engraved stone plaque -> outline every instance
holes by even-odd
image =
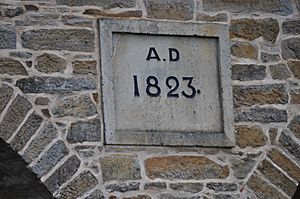
[[[228,26],[220,24],[207,24],[175,22],[164,22],[141,20],[131,20],[99,19],[100,33],[100,49],[101,61],[104,121],[105,144],[140,145],[193,146],[234,146],[232,103],[231,82],[229,66],[229,59]]]

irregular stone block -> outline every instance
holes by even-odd
[[[140,166],[138,160],[133,157],[129,156],[108,156],[110,157],[106,157],[100,158],[100,163],[102,171],[102,175],[103,181],[120,180],[132,180],[141,179],[140,168]]]
[[[64,72],[64,71],[66,68],[67,62],[59,56],[52,54],[45,53],[37,57],[37,63],[35,66],[36,69],[41,72],[45,73]]]
[[[237,191],[238,189],[238,185],[233,183],[220,183],[210,182],[212,183],[207,183],[207,185],[206,185],[208,189],[214,190],[216,192],[233,191]]]
[[[18,51],[12,51],[14,52],[9,52],[9,56],[14,57],[22,58],[26,59],[30,59],[28,58],[32,57],[32,53],[28,52]]]
[[[264,123],[279,122],[287,122],[287,114],[286,110],[282,110],[274,108],[261,108],[255,107],[257,108],[252,108],[249,110],[235,112],[235,119],[234,117],[235,122],[260,122]]]
[[[214,194],[213,197],[215,199],[233,199],[240,198],[238,195],[234,194],[235,195],[229,194],[231,195],[227,194]]]
[[[288,21],[284,21],[282,24],[282,29],[284,34],[289,34],[296,35],[300,34],[300,20],[290,20]]]
[[[252,148],[259,147],[265,145],[268,139],[266,135],[264,134],[262,129],[258,126],[246,126],[242,125],[244,126],[237,126],[235,127],[236,133],[236,145],[242,148],[249,147],[254,147]]]
[[[16,47],[16,32],[14,28],[15,27],[10,26],[0,25],[0,49],[15,49]]]
[[[197,193],[203,190],[203,184],[201,183],[173,183],[168,186],[173,190],[183,192]]]
[[[35,104],[38,105],[48,105],[49,103],[49,99],[46,97],[37,97],[35,100]]]
[[[255,104],[259,105],[268,104],[284,104],[288,103],[289,98],[287,93],[286,90],[286,86],[283,84],[272,84],[268,85],[263,85],[241,86],[233,86],[234,105],[235,107],[246,106],[250,106]]]
[[[300,104],[300,89],[292,89],[290,92],[290,96],[291,98],[290,103],[293,104]]]
[[[167,186],[165,182],[148,182],[150,183],[145,183],[144,188],[144,190],[157,190],[155,191],[166,189],[167,187]]]
[[[31,13],[26,15],[24,19],[16,20],[15,23],[16,26],[58,26],[59,16],[58,14],[54,13],[55,12],[49,13],[44,12],[42,13]]]
[[[290,70],[294,76],[295,78],[300,79],[300,61],[288,61],[288,66]]]
[[[293,13],[292,5],[290,0],[275,0],[271,1],[259,0],[241,0],[237,1],[233,0],[203,0],[203,7],[205,11],[211,11],[218,12],[222,10],[234,13],[255,13],[257,12],[270,13],[287,16]]]
[[[22,64],[18,61],[10,58],[0,58],[0,74],[18,75],[26,75],[28,74],[26,70]]]
[[[77,6],[97,6],[102,7],[105,11],[105,9],[120,8],[130,8],[135,6],[136,1],[134,0],[100,0],[102,1],[96,0],[70,0],[56,0],[57,5]]]
[[[151,179],[157,179],[157,178],[173,180],[175,179],[188,180],[195,179],[193,180],[210,179],[223,179],[229,176],[229,170],[227,166],[220,165],[213,161],[205,157],[199,156],[169,156],[167,157],[156,157],[150,158],[145,161],[146,175]]]
[[[33,140],[25,151],[23,155],[23,157],[25,160],[25,161],[29,162],[34,161],[32,160],[38,157],[38,156],[46,147],[57,135],[57,129],[51,124],[46,124],[43,128]]]
[[[177,194],[167,193],[163,193],[159,195],[158,199],[201,199],[201,196],[187,196],[183,194]]]
[[[21,7],[18,7],[14,8],[10,8],[4,9],[4,16],[9,17],[15,17],[20,15],[24,13],[24,9]]]
[[[148,195],[136,195],[138,196],[128,197],[123,197],[123,199],[150,199],[152,198]]]
[[[39,8],[37,6],[33,5],[24,5],[26,11],[34,11],[34,12],[39,10]]]
[[[269,62],[276,62],[280,60],[280,58],[279,54],[274,54],[263,52],[261,52],[261,58],[262,62],[266,63]]]
[[[73,68],[73,72],[76,74],[88,74],[90,73],[96,75],[97,73],[96,67],[97,63],[95,60],[91,60],[93,61],[76,61],[72,62]]]
[[[288,79],[290,76],[291,78],[291,76],[288,69],[287,70],[287,66],[284,64],[279,64],[275,65],[270,65],[270,69],[271,75],[273,79],[284,80]]]
[[[288,126],[288,127],[291,131],[292,132],[293,132],[296,137],[300,139],[300,115],[297,115],[293,117]]]
[[[245,157],[235,156],[234,155],[232,161],[231,159],[232,169],[234,173],[234,176],[238,178],[239,179],[243,179],[247,177],[247,176],[253,168],[258,160],[257,159],[259,156],[259,154],[247,154]]]
[[[282,57],[285,59],[300,59],[300,38],[290,38],[281,41],[281,47]]]
[[[276,128],[270,128],[269,131],[269,135],[271,144],[275,144],[275,141],[278,134],[278,129]]]
[[[48,151],[44,153],[38,162],[32,167],[32,171],[37,174],[37,175],[39,178],[43,176],[49,172],[62,158],[68,155],[69,151],[69,150],[65,145],[63,141],[59,140],[54,144],[53,145]]]
[[[26,121],[17,133],[13,139],[10,144],[14,150],[18,151],[22,150],[25,145],[36,131],[37,131],[41,124],[43,120],[44,119],[40,116],[34,113],[32,113],[27,119]]]
[[[59,189],[61,185],[69,180],[77,171],[80,165],[80,160],[74,155],[67,160],[57,169],[55,171],[44,183],[47,187],[51,193],[53,193]]]
[[[273,43],[275,43],[279,32],[279,25],[277,20],[272,18],[260,19],[256,19],[244,18],[242,19],[235,19],[231,21],[230,32],[230,38],[241,38],[249,40],[253,40],[261,36],[267,41],[269,41]]]
[[[142,11],[140,10],[132,10],[120,12],[109,12],[101,10],[95,9],[86,9],[83,13],[83,14],[92,15],[95,17],[142,17]]]
[[[75,199],[80,196],[94,188],[98,183],[98,182],[95,176],[89,171],[84,171],[81,173],[71,181],[63,188],[60,191],[56,197],[59,199]]]
[[[97,189],[93,191],[90,195],[85,198],[86,199],[104,199],[104,196],[102,192],[100,191],[102,190]]]
[[[6,140],[10,138],[20,125],[25,118],[28,112],[32,107],[31,103],[26,99],[23,97],[19,95],[17,95],[13,102],[8,109],[0,124],[0,137],[4,140]]]
[[[67,140],[69,143],[73,143],[92,142],[100,142],[101,138],[100,130],[101,126],[100,122],[100,118],[95,118],[95,119],[88,121],[81,121],[72,123],[67,135]]]
[[[214,22],[227,22],[228,17],[226,13],[222,13],[218,14],[212,16],[207,14],[199,13],[198,15],[197,13],[196,20],[199,21]]]
[[[63,117],[69,116],[74,117],[85,118],[97,114],[97,110],[90,96],[88,94],[86,95],[76,95],[59,98],[54,106],[52,110],[53,115],[58,118]],[[88,126],[86,125],[85,127],[91,127],[92,123]],[[79,130],[77,124],[77,129],[74,130]],[[96,127],[96,125],[94,122],[94,127]],[[78,124],[82,124],[82,121],[81,123]]]
[[[290,137],[287,132],[283,131],[279,139],[280,144],[291,154],[300,161],[300,148],[299,144]]]
[[[66,78],[60,77],[40,77],[34,76],[36,77],[32,77],[20,79],[16,82],[16,86],[20,88],[24,93],[66,93],[75,91],[92,90],[96,89],[96,82],[95,78],[91,77]]]
[[[257,80],[261,80],[265,78],[266,76],[266,71],[265,73],[266,68],[265,66],[259,65],[233,65],[232,68],[232,79],[235,80],[246,81]]]
[[[85,17],[70,15],[63,15],[62,18],[62,22],[66,25],[77,26],[88,27],[92,27],[93,25],[93,20],[94,19]]]
[[[14,91],[12,87],[11,87],[7,85],[8,84],[0,83],[0,114],[1,114],[3,110],[4,110],[8,103],[11,99],[12,95]]]
[[[94,32],[89,30],[83,29],[41,29],[37,30],[30,30],[23,32],[21,36],[22,42],[23,47],[35,50],[62,50],[77,51],[94,52],[95,48],[94,43],[95,37]]]
[[[164,1],[150,0],[144,0],[144,2],[146,9],[147,14],[147,18],[163,19],[180,20],[189,20],[193,18],[194,2],[193,0],[168,0]]]
[[[115,192],[120,192],[122,193],[130,191],[135,191],[139,190],[139,187],[140,183],[136,182],[132,182],[128,183],[112,184],[110,184],[106,186],[105,187],[106,191],[110,193]]]
[[[257,59],[258,55],[258,51],[256,47],[249,43],[243,42],[234,42],[232,46],[231,47],[231,54],[237,57],[243,58],[256,59]]]

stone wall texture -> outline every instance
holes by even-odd
[[[0,5],[0,137],[25,159],[29,167],[47,187],[55,198],[66,199],[78,198],[83,199],[117,198],[126,199],[183,199],[236,199],[287,199],[292,197],[300,180],[300,0],[294,0],[164,0],[1,0]],[[147,19],[184,21],[201,23],[205,22],[226,24],[230,26],[232,83],[233,87],[236,146],[232,148],[164,147],[104,146],[102,106],[101,108],[99,49],[97,19],[102,17],[143,18]]]

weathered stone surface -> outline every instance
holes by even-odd
[[[269,62],[276,62],[280,60],[280,55],[278,54],[274,54],[263,52],[261,52],[261,58],[262,62],[266,63]]]
[[[214,194],[213,197],[215,199],[233,199],[240,198],[238,195],[234,194],[235,195],[229,194],[231,195],[227,194]]]
[[[105,187],[106,191],[110,193],[113,192],[120,192],[122,193],[130,191],[135,191],[139,190],[139,187],[140,183],[136,182],[132,182],[128,183],[112,184],[110,184],[106,186]]]
[[[161,199],[202,199],[202,197],[200,196],[187,196],[183,194],[177,194],[167,193],[163,193],[161,194],[160,194],[158,198]]]
[[[227,166],[222,166],[211,160],[205,157],[199,156],[169,156],[167,157],[156,157],[150,158],[145,161],[146,172],[147,176],[151,179],[161,178],[162,179],[183,179],[181,180],[193,179],[197,180],[204,179],[222,179],[226,178],[229,174],[229,170]]]
[[[123,197],[123,199],[150,199],[152,198],[148,195],[136,195],[138,196],[127,197]]]
[[[127,8],[134,7],[136,2],[135,0],[100,0],[102,1],[96,0],[70,0],[56,0],[57,5],[61,5],[76,6],[97,6],[105,8],[103,9],[120,8]]]
[[[41,124],[43,120],[44,119],[40,116],[34,113],[32,113],[27,119],[25,123],[22,126],[13,139],[10,144],[14,150],[18,151],[22,150],[25,145],[29,140],[33,134],[37,131]]]
[[[300,1],[298,0],[296,0],[296,6],[298,10],[299,12],[300,10]]]
[[[89,191],[95,187],[98,183],[98,182],[95,176],[89,171],[84,171],[76,177],[71,181],[63,188],[62,188],[57,196],[58,199],[75,199],[80,196],[84,194],[85,192]]]
[[[236,134],[236,145],[242,148],[249,147],[253,147],[253,148],[262,146],[266,144],[267,140],[268,140],[266,135],[264,134],[262,129],[258,126],[249,126],[241,125],[239,126],[235,126]]]
[[[54,106],[52,110],[53,115],[58,118],[63,117],[69,116],[74,117],[85,118],[89,116],[93,116],[93,115],[97,114],[97,110],[90,96],[88,94],[86,95],[75,95],[59,98]]]
[[[100,118],[95,118],[95,119],[88,121],[80,121],[72,123],[67,135],[67,140],[69,143],[73,143],[92,142],[100,142],[101,138],[100,130],[101,130]]]
[[[157,190],[155,191],[166,189],[167,187],[166,183],[164,182],[151,182],[149,183],[145,183],[144,188],[144,190]]]
[[[82,51],[93,52],[95,49],[94,43],[95,37],[94,32],[84,29],[41,29],[37,30],[30,30],[23,32],[21,36],[22,42],[23,47],[35,50],[61,50],[78,51]]]
[[[15,23],[16,26],[53,26],[57,26],[58,24],[59,16],[54,10],[54,12],[46,13],[48,12],[38,13],[31,13],[26,15],[24,19],[16,20]]]
[[[78,26],[88,27],[92,27],[93,21],[93,19],[85,17],[70,15],[63,15],[62,17],[62,21],[65,25]]]
[[[268,85],[264,85],[242,86],[234,86],[233,88],[234,104],[235,107],[246,106],[250,106],[256,104],[262,105],[265,104],[284,104],[288,103],[289,98],[284,84],[272,84]]]
[[[299,166],[298,166],[287,157],[284,155],[279,151],[275,149],[273,149],[268,153],[268,157],[277,165],[283,169],[286,173],[297,181],[300,182],[300,170]]]
[[[8,108],[7,112],[2,120],[0,124],[0,137],[4,140],[8,140],[20,125],[21,123],[25,118],[28,112],[32,107],[31,103],[26,99],[23,97],[19,95],[18,94],[9,108]]]
[[[49,109],[41,109],[42,114],[46,117],[48,118],[52,117],[51,116]]]
[[[109,12],[101,10],[95,9],[86,9],[83,14],[92,15],[96,17],[142,17],[142,10],[132,10],[120,12]]]
[[[299,144],[294,141],[288,134],[287,132],[283,131],[279,139],[280,144],[291,154],[300,161],[300,148]]]
[[[293,132],[296,137],[300,139],[300,115],[297,115],[293,117],[288,126],[288,127],[291,131],[292,132]]]
[[[0,74],[18,75],[27,75],[27,72],[23,65],[18,61],[10,58],[0,58]]]
[[[45,53],[37,57],[37,63],[35,66],[36,69],[41,72],[47,73],[62,72],[66,69],[66,66],[67,62],[59,56],[52,54]]]
[[[288,79],[290,76],[291,78],[291,76],[288,69],[287,70],[287,66],[284,64],[277,64],[275,65],[271,65],[269,66],[270,68],[271,75],[273,79],[284,80]]]
[[[235,122],[260,122],[264,123],[277,122],[287,122],[287,114],[286,110],[282,110],[274,108],[262,108],[254,107],[256,108],[252,108],[249,110],[235,112]]]
[[[234,42],[232,46],[231,47],[231,54],[237,57],[243,58],[256,59],[257,59],[258,55],[258,51],[256,47],[249,43],[245,42]]]
[[[24,13],[24,9],[21,7],[17,7],[13,8],[10,8],[4,9],[4,16],[9,17],[13,17],[18,16]]]
[[[277,36],[279,32],[279,25],[277,20],[272,18],[260,19],[254,19],[247,18],[243,19],[235,19],[231,21],[230,32],[230,38],[243,38],[249,40],[253,40],[261,36],[267,41],[269,41],[273,43],[275,43]]]
[[[108,156],[110,157],[106,157],[100,158],[100,163],[102,171],[102,177],[104,181],[119,180],[132,180],[141,179],[140,168],[140,166],[138,160],[131,156]]]
[[[46,97],[37,97],[35,100],[35,104],[38,105],[48,105],[49,103],[49,99]]]
[[[63,141],[59,140],[54,144],[53,145],[48,151],[44,153],[38,162],[32,167],[32,171],[36,173],[38,177],[41,177],[48,173],[52,167],[53,167],[64,157],[69,154],[69,150],[65,145]]]
[[[197,14],[196,19],[198,21],[215,22],[227,22],[228,17],[226,13],[222,13],[214,15],[210,15],[202,13],[198,13],[200,14]]]
[[[23,157],[26,160],[24,161],[30,162],[34,159],[38,157],[38,156],[46,147],[57,135],[57,129],[54,128],[52,124],[47,124],[39,133],[33,140],[25,151]]]
[[[26,11],[38,11],[39,9],[37,6],[29,4],[30,5],[24,5]]]
[[[147,17],[149,18],[162,19],[183,20],[189,20],[193,18],[194,1],[190,0],[168,0],[164,1],[148,0],[144,0],[145,8],[146,6]]]
[[[259,198],[263,198],[268,199],[266,198],[279,199],[288,199],[284,196],[272,186],[267,183],[266,180],[265,180],[260,177],[255,173],[250,178],[247,184],[249,188],[251,188],[254,192],[255,195]]]
[[[274,144],[277,136],[278,134],[278,129],[276,128],[270,128],[269,131],[269,135],[271,144]]]
[[[11,87],[7,85],[8,84],[0,83],[0,115],[5,108],[8,103],[11,99],[13,92],[14,91],[12,87]]]
[[[245,157],[233,156],[233,158],[231,161],[232,167],[234,174],[238,179],[242,179],[246,178],[255,165],[258,157],[259,157],[259,154],[247,154]]]
[[[15,49],[16,47],[16,33],[15,29],[11,26],[0,25],[0,49]]]
[[[169,185],[169,186],[172,190],[185,192],[196,193],[197,193],[203,190],[203,184],[201,183],[173,183]]]
[[[104,196],[102,192],[100,191],[102,190],[97,189],[93,191],[90,195],[85,198],[86,199],[104,199]]]
[[[281,41],[281,47],[282,57],[285,59],[300,59],[300,38],[290,38]]]
[[[261,80],[265,78],[266,76],[266,71],[265,73],[266,68],[265,66],[259,65],[242,65],[238,64],[232,66],[232,79],[235,80],[246,81],[257,80]]]
[[[214,190],[216,192],[231,191],[237,191],[238,189],[238,185],[233,183],[220,183],[210,182],[212,183],[207,183],[207,185],[206,185],[208,189]]]
[[[203,2],[203,6],[205,11],[214,11],[218,12],[222,10],[234,13],[250,13],[261,12],[272,13],[280,15],[284,15],[284,16],[292,14],[293,11],[291,1],[289,0],[275,0],[271,1],[259,0],[241,0],[237,1],[233,0],[204,0]]]
[[[291,98],[290,103],[293,104],[300,104],[300,89],[292,89],[290,92],[290,96]]]
[[[9,52],[9,56],[14,57],[22,58],[27,59],[31,57],[32,57],[32,53],[28,52],[20,51],[11,51],[13,52]]]
[[[51,192],[53,193],[58,190],[61,185],[69,180],[77,171],[80,165],[80,160],[74,155],[67,160],[56,170],[55,171],[44,183]]]
[[[72,62],[73,68],[73,72],[76,74],[89,74],[89,73],[93,74],[97,74],[97,72],[96,68],[97,62],[94,60],[90,60],[92,61],[76,61]]]
[[[35,76],[35,77],[24,78],[19,80],[16,82],[16,86],[20,88],[24,93],[64,93],[76,91],[91,90],[96,89],[96,82],[95,78],[89,77],[68,78],[58,77],[39,77]]]
[[[290,196],[293,196],[295,192],[297,187],[295,183],[285,176],[281,171],[274,167],[271,163],[266,160],[264,160],[260,165],[258,168],[261,173],[272,183],[278,187],[279,187],[286,193]]]
[[[294,76],[295,78],[300,79],[300,61],[288,61],[288,66],[290,70]]]
[[[284,21],[282,24],[282,29],[284,34],[289,34],[296,35],[300,34],[300,20],[290,20],[288,21]]]
[[[96,150],[97,151],[95,146],[91,146],[87,145],[88,146],[82,145],[78,145],[80,146],[76,146],[75,149],[77,151],[79,156],[85,158],[91,157],[96,154]]]

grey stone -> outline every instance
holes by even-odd
[[[291,78],[291,76],[288,69],[287,70],[287,66],[284,64],[278,64],[276,65],[271,65],[269,66],[270,68],[271,75],[273,79],[284,80],[288,79],[290,76]]]
[[[265,73],[266,68],[265,66],[259,65],[233,65],[232,68],[232,79],[235,80],[246,81],[257,80],[261,80],[265,78],[266,76],[266,71]]]
[[[14,91],[12,87],[8,86],[7,84],[1,83],[0,84],[0,114],[1,114],[3,110],[4,110],[8,103],[10,101]]]
[[[263,52],[261,52],[261,58],[262,62],[266,63],[269,62],[276,62],[280,60],[280,55],[278,54],[274,54]]]
[[[22,150],[22,149],[32,136],[38,129],[40,126],[43,120],[44,119],[40,116],[34,113],[32,113],[27,119],[25,123],[22,126],[13,139],[10,144],[14,150],[18,151]]]
[[[80,157],[86,158],[91,157],[96,154],[97,150],[96,150],[95,146],[86,145],[88,146],[82,145],[78,145],[80,146],[76,146],[75,149]]]
[[[238,189],[238,185],[233,183],[222,183],[210,182],[212,183],[207,183],[207,185],[206,185],[208,189],[214,190],[216,192],[222,192],[227,191],[231,192],[239,190]]]
[[[280,144],[291,154],[298,159],[299,162],[300,160],[300,148],[299,144],[290,137],[287,132],[283,131],[279,139]]]
[[[102,190],[97,189],[93,191],[89,196],[85,197],[85,199],[104,199],[104,196],[102,192],[100,191]]]
[[[0,58],[0,74],[18,75],[27,75],[27,72],[23,65],[19,61],[9,58]]]
[[[178,191],[179,191],[195,193],[197,193],[203,190],[203,184],[201,183],[173,183],[168,186],[173,190]]]
[[[99,118],[95,118],[95,119],[88,121],[81,121],[72,123],[67,135],[67,140],[69,143],[73,143],[92,142],[100,142],[101,137],[100,132],[101,125],[100,124],[100,120]]]
[[[233,0],[204,0],[203,3],[203,7],[205,11],[213,11],[218,12],[222,10],[235,13],[250,13],[261,12],[272,13],[285,16],[289,15],[293,13],[292,5],[290,0],[275,0],[271,1],[259,0],[241,0],[237,1]]]
[[[95,78],[87,76],[85,77],[70,78],[56,77],[39,77],[35,76],[35,77],[24,78],[19,80],[16,82],[16,86],[20,88],[24,93],[64,93],[76,91],[91,90],[96,89],[96,82]]]
[[[35,66],[35,67],[38,71],[46,73],[63,72],[66,68],[67,62],[59,56],[52,54],[45,53],[37,57],[37,63]]]
[[[15,49],[16,47],[16,31],[14,27],[10,26],[0,25],[0,49]]]
[[[253,168],[258,160],[257,159],[259,156],[259,154],[248,154],[244,157],[233,156],[233,158],[231,161],[232,167],[234,174],[234,176],[238,178],[239,179],[243,179],[247,177],[247,176]]]
[[[281,47],[282,57],[285,59],[300,59],[300,38],[290,38],[281,41]]]
[[[23,157],[25,160],[25,161],[29,162],[34,161],[32,160],[38,157],[38,156],[46,147],[57,135],[58,133],[56,128],[51,124],[46,124],[43,128],[33,140],[25,151],[23,155]]]
[[[25,118],[28,112],[32,107],[31,103],[25,98],[19,95],[17,95],[10,107],[8,109],[0,124],[0,137],[4,140],[8,140],[20,125]]]
[[[300,0],[296,0],[296,6],[298,10],[299,12],[300,10]]]
[[[90,73],[96,75],[94,74],[98,74],[97,73],[96,67],[97,63],[95,60],[90,60],[92,61],[76,61],[72,62],[73,68],[73,72],[76,74],[88,74]]]
[[[282,24],[282,30],[284,34],[289,34],[296,35],[300,34],[300,20],[290,20],[288,21],[284,21]]]
[[[125,197],[122,199],[151,199],[151,196],[147,195],[136,195],[138,196],[129,197]]]
[[[37,6],[33,5],[24,5],[26,11],[38,11],[39,9]]]
[[[37,175],[39,178],[43,176],[49,172],[62,158],[68,155],[69,151],[69,150],[65,145],[63,141],[60,140],[53,144],[53,145],[48,151],[44,153],[38,162],[32,167],[32,171],[37,174]]]
[[[161,199],[202,199],[202,197],[200,196],[189,196],[177,194],[165,193],[161,193],[163,194],[160,194],[158,198]]]
[[[300,61],[295,61],[291,60],[289,61],[288,62],[288,66],[290,70],[294,76],[295,78],[300,79]]]
[[[95,48],[94,43],[95,37],[94,32],[84,29],[40,29],[38,30],[30,30],[23,32],[21,36],[22,42],[23,47],[35,50],[60,50],[79,51],[94,52]]]
[[[115,192],[120,192],[122,193],[130,191],[135,191],[139,190],[139,187],[140,183],[136,182],[131,182],[127,183],[113,184],[110,184],[106,186],[105,187],[106,191],[110,193]]]
[[[264,123],[279,122],[287,122],[287,114],[286,110],[282,110],[274,108],[260,108],[256,107],[248,110],[236,112],[235,115],[235,122],[260,122]]]
[[[61,185],[69,180],[77,171],[80,165],[80,160],[74,155],[67,160],[57,169],[55,171],[44,183],[51,192],[53,193],[58,190]]]
[[[98,182],[95,176],[89,171],[84,171],[78,175],[63,188],[62,188],[57,196],[58,199],[75,199],[80,196],[94,188],[98,183]]]
[[[160,190],[168,188],[167,187],[166,183],[164,182],[148,182],[150,183],[145,183],[144,188],[144,190],[158,190],[156,191]]]
[[[67,116],[83,118],[97,114],[97,110],[90,96],[88,94],[86,95],[76,95],[59,98],[54,106],[52,110],[53,115],[58,118]],[[77,131],[80,130],[77,125],[76,129],[73,130]],[[96,127],[96,123],[92,126]],[[91,128],[91,125],[89,125],[89,128]],[[86,124],[86,128],[88,127]],[[77,132],[72,132],[75,133]]]
[[[59,15],[55,13],[48,13],[44,12],[42,13],[35,13],[27,14],[24,19],[18,20],[15,21],[16,26],[36,26],[40,25],[40,26],[44,25],[51,26],[57,26],[59,18]]]
[[[288,128],[289,128],[291,132],[293,132],[295,136],[299,139],[300,139],[300,115],[297,115],[293,117],[288,126]]]
[[[215,22],[227,22],[228,16],[226,13],[222,13],[214,15],[210,15],[202,13],[198,13],[200,14],[197,14],[196,19],[198,21]]]
[[[62,21],[65,25],[78,26],[88,27],[92,27],[93,23],[93,19],[91,18],[84,17],[71,15],[63,15],[62,17]]]
[[[240,198],[236,195],[233,195],[229,194],[231,195],[227,194],[216,194],[215,196],[214,194],[214,199],[233,199]]]
[[[35,104],[38,105],[48,105],[49,103],[49,99],[46,97],[37,97],[35,100]]]
[[[9,55],[12,57],[24,58],[27,59],[31,57],[32,55],[33,54],[29,52],[19,51],[12,51],[14,52],[9,52]]]
[[[51,116],[49,109],[41,109],[42,114],[46,117],[48,118],[52,117]]]
[[[105,8],[103,9],[120,8],[130,8],[135,6],[135,0],[100,0],[102,1],[96,0],[56,0],[57,5],[61,5],[76,6],[97,6]]]
[[[4,15],[7,17],[13,17],[18,16],[24,13],[24,9],[21,7],[18,7],[14,8],[10,8],[4,9]]]

